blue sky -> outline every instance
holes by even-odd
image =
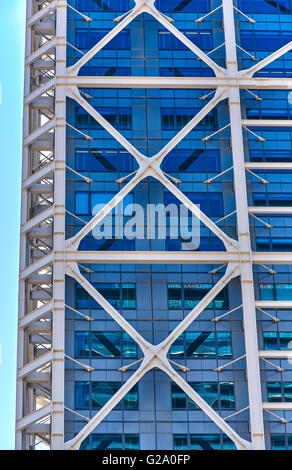
[[[23,84],[24,33],[25,21],[25,0],[1,0],[0,30],[0,80],[2,92],[2,98],[0,106],[0,142],[1,164],[0,203],[2,221],[0,235],[1,264],[0,277],[1,310],[0,319],[0,449],[14,449],[14,424],[16,357],[17,299],[18,291],[18,261],[19,239],[21,147]]]

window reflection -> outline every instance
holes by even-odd
[[[214,332],[206,331],[204,332],[185,332],[174,342],[170,349],[170,356],[177,357],[192,357],[205,358],[218,356],[219,357],[229,357],[232,355],[231,340],[231,332]]]
[[[75,357],[102,358],[111,358],[116,357],[133,358],[137,358],[137,343],[125,332],[116,331],[111,332],[105,331],[94,331],[90,332],[78,331],[75,334]]]
[[[235,444],[225,435],[220,436],[220,434],[192,434],[189,436],[186,434],[174,434],[174,450],[189,450],[187,449],[195,450],[216,450],[220,449],[229,450],[235,450],[236,448]]]
[[[189,385],[214,409],[235,409],[234,382],[190,382]],[[198,407],[182,390],[178,385],[173,383],[172,386],[172,407],[175,409],[194,409]]]
[[[104,381],[81,382],[77,381],[75,384],[75,408],[80,409],[100,409],[109,401],[122,386],[122,382]],[[115,409],[138,409],[138,386],[134,385],[133,387],[116,406]]]
[[[108,449],[113,450],[139,450],[139,434],[127,434],[123,435],[119,434],[96,434],[94,433],[83,441],[81,445],[80,450],[104,450]]]
[[[171,309],[191,309],[195,307],[211,289],[214,286],[211,284],[192,283],[182,284],[168,284],[168,308]],[[206,308],[208,309],[215,308],[215,309],[228,308],[228,292],[227,288],[223,288],[220,292],[209,304]]]

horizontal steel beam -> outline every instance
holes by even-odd
[[[280,170],[292,170],[292,161],[290,162],[278,162],[274,161],[276,162],[249,162],[245,163],[245,167],[252,170]]]
[[[51,376],[51,374],[47,372],[33,372],[26,377],[26,382],[29,383],[33,384],[46,383],[46,384],[50,382]]]
[[[285,120],[277,119],[272,119],[274,120],[268,119],[243,119],[242,121],[242,125],[248,127],[292,127],[292,119],[283,119]]]
[[[69,86],[77,86],[81,88],[147,88],[198,89],[207,89],[227,86],[238,86],[243,89],[292,89],[292,83],[291,79],[281,78],[243,78],[239,79],[230,77],[228,80],[224,77],[161,77],[139,76],[130,76],[126,77],[114,76],[79,76],[73,77],[69,75],[65,83]],[[62,80],[60,77],[58,80]]]
[[[270,264],[279,265],[292,264],[292,252],[254,252],[252,253],[253,263],[256,264]]]
[[[292,350],[260,350],[259,353],[259,357],[262,358],[266,358],[285,359],[292,359]]]
[[[283,77],[279,78],[273,78],[271,77],[267,78],[263,77],[249,78],[245,78],[243,77],[238,79],[238,83],[240,88],[248,89],[269,90],[292,90],[292,79]]]
[[[47,285],[51,284],[52,280],[52,275],[49,273],[46,274],[42,273],[36,273],[29,276],[28,281],[29,284],[37,284],[41,285],[45,284]]]
[[[66,261],[73,262],[99,264],[180,264],[223,264],[244,262],[245,253],[231,252],[222,251],[218,252],[183,251],[179,252],[155,251],[135,251],[131,252],[111,251],[66,251]],[[292,264],[292,253],[282,252],[253,252],[252,256],[254,264]]]
[[[53,22],[49,21],[43,21],[41,22],[35,23],[33,29],[35,32],[52,35],[55,34],[55,26]]]
[[[41,96],[32,103],[32,109],[37,110],[48,110],[53,111],[55,102],[54,103],[54,98],[49,96]]]
[[[33,184],[30,188],[31,193],[40,194],[46,195],[53,194],[53,192],[54,188],[52,183],[35,183],[37,184]]]
[[[249,212],[255,214],[268,214],[266,215],[273,214],[278,214],[282,215],[287,214],[292,214],[292,206],[250,206],[249,208]]]
[[[125,77],[111,76],[112,77],[104,76],[76,76],[78,77],[67,76],[67,85],[71,86],[75,85],[81,88],[162,88],[195,88],[202,89],[215,88],[219,86],[223,86],[227,83],[225,78],[211,77],[205,78],[207,77],[149,77],[129,76]]]
[[[35,151],[49,151],[53,152],[54,150],[54,135],[51,133],[47,133],[43,139],[39,139],[36,141],[32,143],[30,148]]]
[[[292,411],[292,402],[263,402],[263,409],[268,410],[288,411]]]
[[[256,306],[259,307],[263,309],[273,309],[277,310],[278,309],[292,309],[292,301],[279,301],[271,300],[267,301],[259,300],[257,301],[256,302]]]
[[[51,326],[52,326],[50,321],[36,321],[32,323],[31,323],[29,327],[27,328],[27,332],[30,334],[41,333],[49,335],[51,334]],[[38,337],[38,342],[40,342],[40,337]]]
[[[44,423],[37,423],[35,424],[29,425],[25,430],[26,434],[33,434],[48,435],[50,432],[50,424]]]
[[[197,264],[215,264],[213,263],[223,264],[229,262],[238,262],[238,253],[216,252],[177,252],[147,251],[124,252],[118,251],[70,251],[66,253],[66,260],[71,262],[76,261],[80,263],[113,264]]]

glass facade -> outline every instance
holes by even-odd
[[[176,434],[174,437],[174,449],[177,450],[235,450],[234,443],[230,439],[225,436],[220,436],[220,434],[192,434],[189,436],[185,434],[180,435]]]
[[[65,413],[65,440],[73,439],[86,423],[81,416],[92,418],[115,394],[138,367],[143,354],[136,342],[106,313],[104,305],[92,297],[80,283],[67,276],[66,283],[66,303],[92,321],[66,310],[66,350],[74,359],[91,368],[89,372],[75,363],[66,363],[65,386],[65,405],[79,414]],[[228,423],[243,439],[250,440],[246,367],[244,358],[221,370],[222,366],[245,354],[244,331],[240,282],[235,277],[206,306],[198,318],[171,345],[168,357],[188,369],[183,375],[191,387],[223,418],[243,410],[228,419]],[[234,444],[162,370],[152,369],[144,375],[83,442],[81,449],[167,449],[186,450],[235,449]],[[158,344],[166,338],[222,277],[224,270],[216,270],[217,265],[195,264],[152,264],[146,260],[143,264],[126,263],[122,264],[104,263],[80,265],[81,273],[103,297],[110,308],[114,307],[149,343]],[[74,237],[95,214],[97,204],[107,204],[130,180],[120,181],[139,168],[135,159],[110,133],[73,99],[67,98],[67,122],[85,135],[68,128],[66,143],[67,163],[73,169],[93,181],[90,185],[71,173],[67,173],[66,196],[66,238]],[[231,238],[237,239],[235,194],[232,170],[209,184],[204,183],[232,166],[232,152],[229,129],[224,130],[210,139],[205,138],[230,123],[227,100],[223,100],[167,154],[162,163],[163,172],[180,181],[179,190]],[[187,88],[132,88],[124,86],[80,88],[92,108],[142,154],[152,158],[201,111],[211,90]],[[148,13],[143,13],[133,20],[80,69],[78,77],[214,77],[214,72],[185,45]],[[236,35],[239,69],[249,68],[275,50],[291,41],[291,0],[238,0],[233,3],[257,22],[250,24],[243,15],[236,14]],[[158,10],[175,20],[174,26],[192,43],[208,54],[221,67],[225,66],[224,34],[220,9],[201,22],[193,21],[220,5],[216,0],[158,0],[154,3]],[[69,0],[70,5],[94,20],[88,23],[68,9],[67,67],[71,66],[118,24],[112,21],[134,7],[132,0]],[[292,162],[291,126],[282,127],[251,127],[254,134],[243,131],[246,162]],[[270,184],[265,184],[253,174],[247,173],[249,207],[292,207],[292,170],[260,169],[255,174]],[[96,237],[93,230],[82,239],[78,251],[122,252],[145,251],[158,252],[185,251],[185,238],[171,239],[169,228],[170,218],[166,218],[166,238]],[[277,215],[265,211],[250,220],[252,250],[259,252],[292,250],[292,215]],[[256,90],[258,100],[246,90],[241,90],[242,119],[292,119],[292,105],[286,90]],[[290,265],[273,266],[272,273],[259,264],[254,267],[255,297],[265,311],[264,302],[292,300],[292,271]],[[278,322],[258,310],[259,349],[284,351],[292,348],[291,308],[275,308],[267,310]],[[286,359],[270,359],[281,371],[265,361],[260,361],[263,402],[292,402],[292,368]],[[154,177],[149,176],[134,186],[124,199],[123,223],[130,220],[132,204],[138,204],[145,209],[148,204],[159,203],[179,207],[180,200]],[[292,426],[264,412],[266,447],[270,449],[292,449]],[[256,73],[256,77],[292,77],[292,52],[288,52]],[[225,249],[221,240],[200,220],[200,241],[191,252],[221,252]],[[113,226],[118,227],[116,207],[111,213]],[[278,412],[287,419],[292,419],[292,411]],[[100,230],[106,235],[107,225],[100,224]],[[216,321],[230,310],[234,312]]]

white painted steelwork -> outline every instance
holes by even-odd
[[[238,449],[264,449],[263,409],[291,410],[287,403],[262,403],[259,363],[260,358],[290,358],[290,353],[275,351],[259,351],[257,343],[256,308],[291,308],[292,302],[255,301],[252,264],[292,264],[292,253],[252,252],[249,229],[249,214],[289,214],[292,209],[285,207],[248,207],[246,189],[246,169],[292,169],[289,163],[244,163],[242,128],[269,126],[288,127],[292,121],[241,120],[240,90],[292,90],[292,80],[276,78],[255,78],[254,74],[292,49],[292,41],[246,70],[238,70],[235,37],[233,0],[222,0],[226,58],[226,68],[221,67],[195,45],[155,8],[154,0],[135,0],[135,8],[124,15],[113,29],[72,66],[66,69],[66,48],[67,4],[65,0],[27,0],[23,155],[20,266],[16,429],[16,449],[30,449],[40,440],[53,449],[76,449],[142,376],[152,368],[162,369],[186,393],[235,444]],[[139,367],[120,389],[71,441],[64,443],[64,408],[64,374],[64,359],[69,357],[64,352],[64,296],[65,274],[75,279],[138,344],[144,355]],[[245,334],[245,352],[248,382],[251,441],[246,441],[199,396],[172,366],[167,356],[170,346],[200,314],[216,295],[236,276],[240,276]],[[161,263],[226,265],[225,274],[209,292],[164,341],[157,345],[149,344],[93,287],[81,273],[77,263]],[[82,240],[137,184],[148,176],[155,178],[172,193],[224,243],[225,252],[78,252],[78,246]],[[136,159],[139,169],[102,211],[98,213],[71,239],[65,240],[66,96],[76,101]],[[238,235],[238,240],[232,239],[192,203],[161,170],[160,166],[165,156],[219,103],[226,98],[229,106]],[[215,95],[190,122],[155,156],[148,158],[140,152],[98,113],[79,92],[79,87],[98,88],[181,88],[214,89]],[[105,77],[77,77],[78,70],[142,12],[147,12],[214,71],[215,77]],[[46,332],[45,340],[35,349],[29,341],[30,332]]]

